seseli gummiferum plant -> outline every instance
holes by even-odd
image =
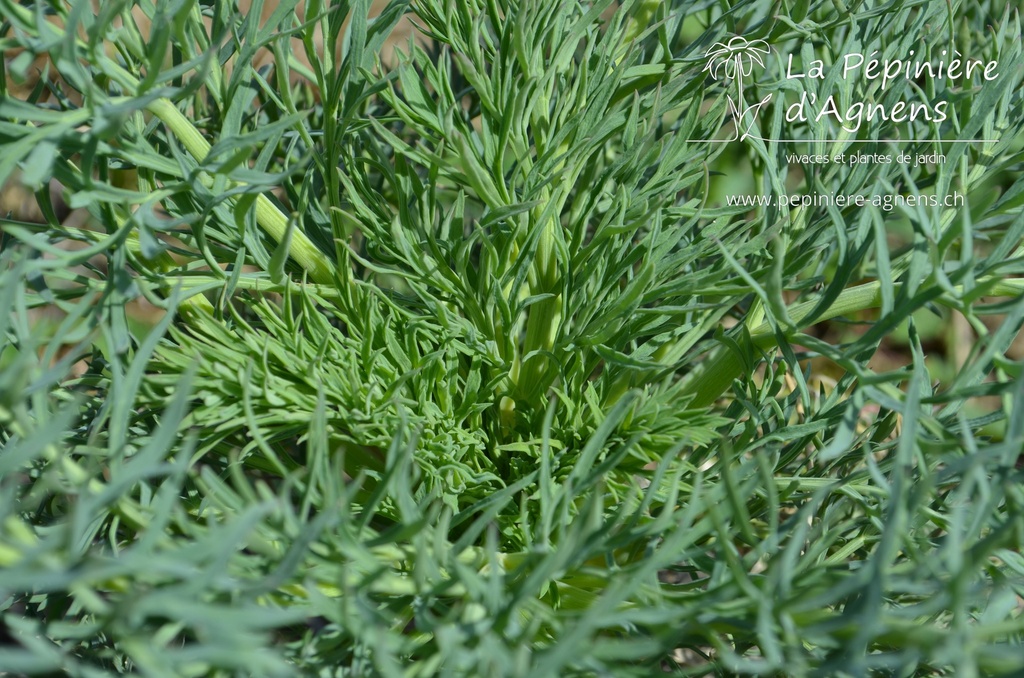
[[[533,2],[509,0],[300,2],[0,0],[0,184],[28,188],[40,218],[3,218],[0,278],[0,672],[81,676],[376,675],[1014,675],[1024,667],[1024,474],[1024,382],[1015,338],[1024,318],[1021,29],[1016,11],[995,2]],[[1000,65],[996,80],[903,79],[880,91],[871,81],[839,78],[845,54],[934,59],[950,47]],[[946,121],[867,121],[854,132],[788,118],[783,103],[805,96],[945,102]],[[720,199],[723,186],[758,194],[962,195],[957,206],[736,205]],[[772,46],[766,67],[709,73],[704,56],[736,35]],[[799,154],[903,152],[944,153],[940,163],[815,163]],[[934,317],[967,329],[952,361],[921,328]],[[782,54],[821,60],[825,78],[785,78]],[[878,365],[872,356],[896,351],[904,362]]]

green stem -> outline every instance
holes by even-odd
[[[148,104],[146,108],[163,122],[177,139],[196,160],[200,162],[205,160],[210,150],[211,146],[202,135],[169,99],[158,99]],[[311,279],[320,284],[329,284],[333,282],[335,269],[327,258],[308,238],[304,233],[296,229],[292,233],[289,248],[289,255],[308,272]],[[287,233],[288,219],[264,194],[259,194],[255,203],[256,222],[272,237],[278,242],[282,241]],[[212,178],[208,181],[212,186]]]
[[[743,363],[733,350],[723,347],[716,351],[704,368],[692,374],[683,390],[683,398],[692,396],[691,406],[698,408],[707,407],[714,403],[743,372]],[[811,325],[840,316],[875,308],[881,305],[881,282],[876,281],[845,289],[832,305],[810,323],[804,323],[819,301],[813,300],[792,305],[788,312],[794,323],[794,329],[801,330]],[[978,279],[977,287],[989,287],[986,296],[1018,296],[1024,294],[1024,279],[999,279],[989,277]],[[754,346],[764,349],[776,346],[777,338],[769,323],[764,322],[751,331],[750,335]],[[962,292],[962,287],[954,287],[958,292]]]
[[[169,99],[161,98],[147,104],[146,109],[159,118],[197,161],[202,162],[206,159],[211,147],[202,135]],[[291,236],[289,255],[306,270],[313,281],[323,284],[335,284],[335,266],[302,232],[296,229]],[[257,196],[255,206],[257,223],[280,244],[287,232],[288,219],[264,194]],[[137,95],[141,83],[135,75],[81,39],[77,39],[76,44],[88,53],[95,53],[103,72],[127,92]],[[3,9],[20,23],[32,25],[37,29],[48,34],[39,36],[62,44],[66,37],[57,25],[45,22],[40,25],[34,22],[35,17],[30,9],[11,2],[3,2]]]
[[[531,399],[537,389],[542,386],[549,366],[549,357],[535,352],[552,350],[561,320],[561,296],[555,294],[558,276],[553,230],[558,224],[552,217],[544,226],[539,238],[531,284],[531,294],[554,294],[535,303],[529,309],[522,352],[523,362],[518,384],[521,397]]]
[[[745,101],[742,77],[743,77],[742,68],[742,63],[739,62],[739,57],[735,57],[737,61],[736,65],[737,69],[736,78],[738,97],[738,101],[737,110],[740,112],[741,118],[737,123],[737,125],[741,124],[743,111],[742,107]]]

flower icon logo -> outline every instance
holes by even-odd
[[[717,81],[720,72],[724,71],[725,79],[737,79],[743,77],[748,77],[752,74],[754,61],[764,69],[763,57],[767,56],[771,50],[770,46],[765,41],[760,39],[749,41],[740,36],[734,36],[726,43],[717,42],[707,50],[705,55],[708,60],[704,69]]]
[[[737,99],[733,100],[732,96],[728,94],[729,107],[736,121],[736,139],[744,140],[750,137],[762,138],[750,132],[755,129],[758,111],[772,98],[771,92],[757,103],[750,106],[746,105],[743,79],[752,75],[754,62],[762,68],[766,67],[764,59],[771,51],[771,47],[763,40],[758,39],[749,41],[741,36],[733,36],[727,43],[717,42],[708,49],[705,55],[707,62],[703,71],[709,73],[713,79],[718,80],[720,75],[736,83]]]

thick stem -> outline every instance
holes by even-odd
[[[146,108],[163,121],[174,135],[195,159],[202,162],[209,152],[210,146],[196,128],[177,109],[169,99],[161,98],[147,104]],[[317,249],[304,233],[296,230],[292,235],[289,251],[290,256],[306,270],[314,281],[323,284],[333,284],[335,280],[335,268],[327,257]],[[257,222],[277,241],[281,242],[287,231],[288,218],[264,195],[259,195],[255,205]],[[105,57],[101,51],[98,55],[98,62],[107,76],[129,93],[138,93],[140,82],[137,77],[112,59]],[[4,2],[4,9],[12,14],[11,18],[27,24],[32,24],[45,33],[41,37],[61,43],[66,38],[57,25],[47,22],[35,25],[32,11],[14,3]],[[78,45],[92,53],[92,47],[79,39]]]
[[[147,105],[147,109],[163,121],[171,132],[197,161],[202,162],[210,152],[210,145],[201,134],[168,99],[158,99]],[[334,282],[334,268],[325,255],[300,230],[294,230],[291,236],[289,251],[290,256],[309,273],[311,280],[321,284],[329,284]],[[279,243],[283,240],[287,231],[288,219],[265,195],[260,194],[255,201],[256,220],[265,231]]]
[[[742,64],[739,59],[739,57],[734,57],[737,59],[736,64],[736,78],[738,98],[738,107],[741,117],[744,111],[743,106],[745,104],[743,82]],[[743,121],[740,120],[736,122],[738,124]]]
[[[743,366],[741,359],[735,352],[723,347],[716,351],[705,368],[690,375],[682,397],[692,396],[690,406],[698,408],[707,407],[724,394],[735,379],[742,374]],[[881,282],[876,281],[845,289],[830,307],[814,319],[814,323],[853,313],[878,307],[881,303]],[[992,278],[978,280],[978,287],[991,285],[986,296],[1018,296],[1024,293],[1024,279],[1008,279],[997,281]],[[750,334],[753,345],[762,349],[773,347],[778,340],[769,323],[765,322],[753,329]],[[818,304],[816,300],[796,304],[790,308],[788,313],[798,329],[802,330],[810,325],[803,323]]]
[[[523,361],[518,383],[520,398],[531,399],[546,386],[546,376],[550,368],[550,358],[542,353],[552,351],[561,321],[561,295],[557,295],[558,271],[554,229],[560,227],[556,217],[552,217],[545,224],[539,238],[532,277],[530,294],[550,294],[555,295],[542,299],[529,308],[522,351]],[[539,214],[542,210],[539,206],[535,211]]]

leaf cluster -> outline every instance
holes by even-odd
[[[866,675],[1009,675],[1021,668],[1024,508],[1018,459],[1024,442],[1024,386],[1012,345],[1023,321],[1021,173],[1024,68],[1018,16],[988,1],[954,9],[937,3],[705,2],[548,3],[501,0],[252,3],[136,0],[0,3],[0,36],[9,70],[0,82],[0,183],[17,181],[33,192],[43,221],[0,220],[0,632],[0,670],[29,674],[260,675]],[[936,53],[953,38],[961,50],[999,61],[1002,77],[965,92],[938,84],[893,86],[886,94],[950,102],[949,124],[914,128],[921,138],[992,143],[950,144],[944,165],[794,166],[777,142],[711,143],[730,122],[727,90],[701,70],[708,47],[741,33],[785,52],[826,55],[831,75],[824,83],[788,81],[770,68],[747,89],[869,97],[837,77],[844,52]],[[716,205],[713,187],[740,175],[756,193],[966,194],[967,207],[903,209]],[[978,338],[949,379],[934,380],[918,327],[923,313],[962,317]],[[820,147],[833,131],[787,122],[779,107],[764,114],[760,136]],[[870,358],[906,327],[907,366],[879,371]],[[863,127],[845,148],[885,147],[896,125],[880,121]],[[51,184],[87,224],[62,218]],[[823,334],[826,321],[851,320],[851,334]],[[841,370],[831,382],[811,368],[826,361]],[[158,309],[156,322],[139,321],[141,307]]]

